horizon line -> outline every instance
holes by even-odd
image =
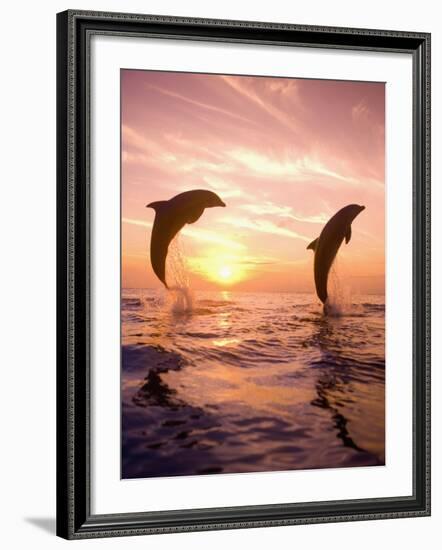
[[[193,288],[189,287],[189,290],[192,290],[202,292],[227,292],[250,293],[263,293],[306,294],[311,294],[316,295],[315,291],[307,291],[285,290],[244,290],[228,288],[213,288],[209,289]],[[162,287],[120,287],[121,291],[126,290],[150,290],[154,291],[158,290],[162,290]],[[383,292],[364,292],[352,293],[352,295],[364,295],[385,296],[385,291]],[[163,289],[166,290],[173,290],[171,289]]]

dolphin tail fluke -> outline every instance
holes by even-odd
[[[316,250],[317,243],[319,238],[316,238],[315,240],[310,243],[307,247],[307,249],[310,249],[314,251]]]
[[[352,225],[349,225],[347,231],[345,235],[345,241],[347,245],[349,241],[350,241],[352,233],[351,226]]]

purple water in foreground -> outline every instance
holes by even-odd
[[[306,294],[214,292],[195,292],[191,312],[168,302],[164,294],[149,290],[123,290],[122,307],[122,477],[127,478],[321,468],[382,465],[385,459],[384,430],[385,364],[384,296],[360,296],[338,317],[324,317],[315,296]]]

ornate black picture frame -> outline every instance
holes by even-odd
[[[58,14],[57,21],[57,308],[57,535],[72,539],[223,529],[423,516],[430,514],[430,35],[425,33],[307,26],[256,22],[213,20],[69,10]],[[166,39],[235,42],[273,45],[277,46],[344,49],[411,54],[413,59],[413,214],[413,333],[413,495],[386,498],[164,511],[92,515],[90,503],[90,418],[91,404],[90,381],[90,219],[89,128],[89,103],[90,39],[95,34],[162,38]]]

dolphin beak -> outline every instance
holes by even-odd
[[[154,203],[150,203],[146,205],[146,208],[152,208],[152,204]]]
[[[226,205],[222,200],[220,206],[222,207],[226,207]]]

